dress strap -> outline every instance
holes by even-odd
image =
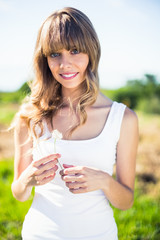
[[[117,102],[113,102],[113,104],[110,111],[106,124],[104,128],[103,132],[105,136],[109,134],[113,139],[114,136],[114,139],[118,142],[120,135],[121,126],[123,119],[124,114],[126,107],[126,105]]]

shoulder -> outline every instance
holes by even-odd
[[[19,152],[23,153],[26,152],[26,149],[31,148],[32,148],[33,142],[33,141],[32,137],[31,132],[25,119],[24,119],[19,116],[17,119],[17,121],[15,125],[14,132],[14,139],[15,151],[21,153]]]
[[[15,117],[13,125],[14,125],[15,132],[21,135],[18,137],[21,137],[25,135],[28,135],[29,134],[30,124],[30,112],[33,111],[33,106],[32,108],[31,104],[25,103],[20,106],[20,108]]]
[[[134,111],[127,107],[126,108],[124,114],[123,122],[126,124],[132,124],[137,125],[138,123],[138,119],[137,115]]]
[[[30,128],[30,124],[31,114],[33,113],[34,109],[33,105],[29,103],[25,103],[21,105],[18,112],[16,114],[14,120],[12,124],[14,128],[18,130],[23,129],[28,129]]]
[[[126,108],[124,114],[122,123],[121,128],[121,136],[126,136],[127,138],[127,139],[131,137],[131,138],[138,139],[139,134],[138,123],[138,118],[136,113],[132,110],[127,107]]]
[[[16,139],[21,142],[25,142],[25,141],[29,136],[29,128],[28,128],[26,120],[22,118],[19,116],[17,116],[15,124],[14,132],[15,138]]]

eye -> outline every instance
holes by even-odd
[[[51,52],[50,57],[54,58],[60,56],[60,53],[52,53]]]
[[[79,54],[80,52],[76,49],[72,49],[71,52],[71,54]]]

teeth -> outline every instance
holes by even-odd
[[[71,77],[75,75],[75,73],[73,74],[66,74],[68,75],[62,74],[62,76],[70,78],[68,77]]]

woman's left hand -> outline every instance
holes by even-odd
[[[105,183],[106,183],[105,179],[109,176],[108,174],[98,169],[84,166],[79,166],[65,165],[64,163],[64,170],[60,171],[60,175],[61,175],[63,181],[65,181],[66,185],[72,193],[82,193],[89,192],[101,189],[103,189]]]

